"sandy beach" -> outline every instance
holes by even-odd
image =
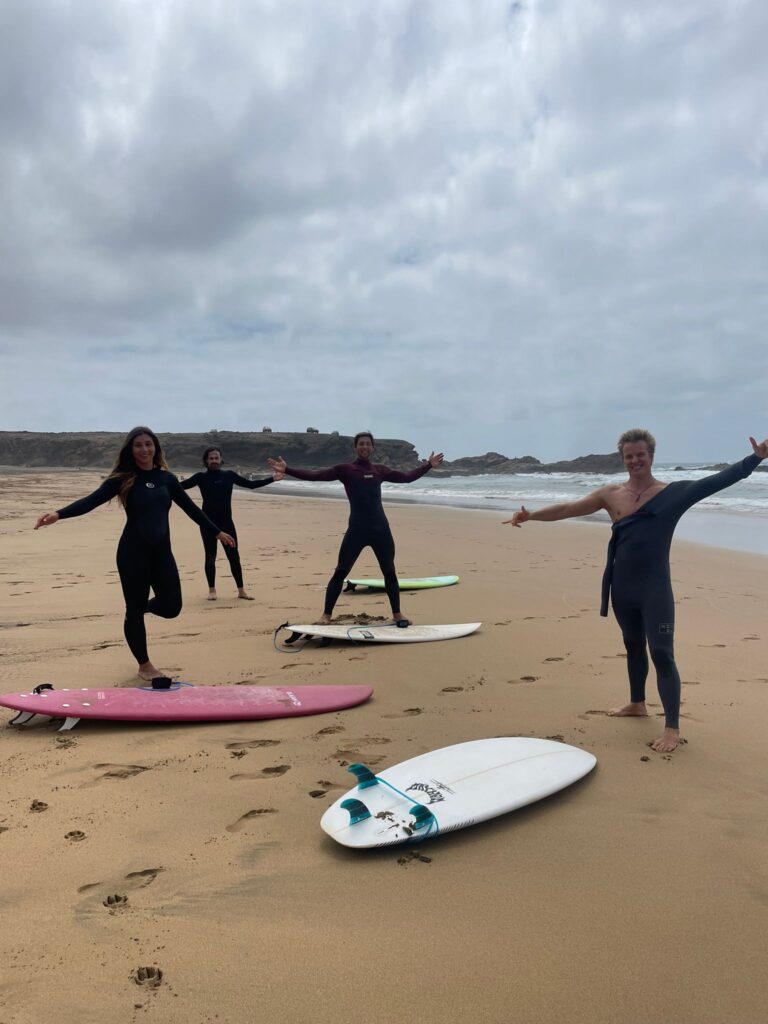
[[[368,704],[330,715],[262,722],[167,726],[87,723],[61,735],[46,720],[8,729],[13,713],[0,708],[2,913],[0,1024],[42,1024],[52,1016],[64,1024],[297,1022],[381,1024],[404,1021],[545,1024],[764,1024],[768,999],[765,967],[768,926],[767,641],[768,557],[675,542],[672,570],[678,604],[676,652],[683,682],[682,746],[672,755],[656,755],[647,746],[662,730],[654,679],[649,680],[650,718],[619,721],[604,712],[629,698],[623,648],[616,621],[597,615],[608,528],[581,524],[501,526],[499,513],[408,505],[388,505],[401,576],[458,573],[459,586],[403,596],[403,610],[418,623],[483,621],[475,636],[444,643],[362,647],[340,644],[279,653],[272,632],[284,620],[311,621],[317,616],[347,517],[339,501],[295,498],[269,489],[235,495],[234,512],[250,603],[237,600],[224,555],[218,559],[218,602],[207,603],[200,532],[177,508],[172,511],[173,544],[184,587],[184,610],[175,621],[147,618],[150,654],[158,668],[197,685],[367,683],[375,688]],[[97,473],[0,476],[0,691],[10,694],[48,681],[57,687],[135,686],[134,665],[122,636],[123,604],[114,555],[124,516],[117,504],[34,533],[36,517],[94,489]],[[447,744],[500,735],[553,737],[592,751],[599,761],[593,774],[553,798],[485,824],[415,846],[356,853],[336,845],[318,828],[322,811],[354,781],[344,767],[355,760],[379,768]],[[384,594],[342,594],[335,615],[387,616]],[[149,966],[163,971],[158,987],[137,983],[134,972]],[[354,575],[379,575],[371,552],[364,552]]]

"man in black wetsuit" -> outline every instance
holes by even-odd
[[[237,541],[237,535],[232,516],[232,492],[234,486],[250,489],[261,488],[283,478],[283,474],[276,472],[266,478],[250,481],[231,470],[222,470],[222,451],[216,447],[209,447],[203,452],[202,460],[207,472],[200,472],[180,482],[184,490],[199,486],[202,497],[202,511]],[[217,599],[215,584],[217,545],[217,535],[204,526],[200,526],[205,554],[205,572],[209,589],[208,600],[213,601]],[[238,547],[224,545],[224,549],[237,589],[239,599],[254,600],[245,592]]]
[[[601,615],[607,616],[609,596],[624,639],[630,686],[630,704],[610,711],[613,716],[646,716],[645,683],[649,667],[646,644],[656,669],[658,687],[665,714],[665,733],[651,745],[657,752],[671,752],[679,744],[680,679],[674,658],[673,642],[675,609],[670,575],[669,552],[674,530],[681,516],[695,503],[749,476],[768,453],[768,439],[759,444],[750,436],[753,454],[722,471],[697,481],[681,481],[665,484],[651,475],[656,441],[648,431],[633,429],[623,433],[617,445],[629,477],[626,483],[606,485],[580,500],[553,505],[529,513],[524,506],[507,522],[517,527],[528,521],[553,521],[588,515],[605,508],[613,522],[602,591]]]
[[[310,481],[342,481],[350,504],[350,516],[347,530],[341,543],[337,566],[327,588],[323,613],[319,622],[330,623],[335,604],[340,594],[344,581],[365,546],[372,548],[383,574],[386,592],[390,602],[394,621],[409,622],[400,610],[400,591],[394,563],[395,547],[389,524],[383,509],[381,497],[382,482],[409,483],[420,478],[432,468],[443,464],[443,454],[432,453],[423,465],[407,473],[370,462],[374,447],[374,437],[368,432],[360,432],[353,438],[356,458],[352,463],[336,465],[320,471],[288,468],[283,458],[266,460],[273,470],[298,479]]]

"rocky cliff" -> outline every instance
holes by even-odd
[[[245,472],[265,472],[267,456],[283,456],[289,464],[298,467],[321,467],[351,460],[354,456],[351,436],[315,433],[242,432],[213,431],[206,433],[163,433],[159,435],[169,465],[174,472],[202,469],[201,458],[203,450],[210,445],[220,445],[227,465],[236,467]],[[36,468],[55,468],[110,469],[125,434],[113,432],[41,433],[23,432],[0,432],[0,465]],[[403,440],[385,439],[376,441],[375,460],[402,470],[414,469],[420,462],[413,444]]]

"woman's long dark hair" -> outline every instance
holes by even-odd
[[[118,496],[121,503],[125,508],[128,495],[135,482],[138,468],[135,461],[132,450],[133,443],[138,436],[143,435],[149,436],[154,444],[153,468],[168,469],[159,439],[153,431],[145,426],[137,426],[127,434],[120,449],[108,478],[121,478],[121,484]]]

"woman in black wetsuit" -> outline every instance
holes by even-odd
[[[318,471],[288,468],[283,458],[266,460],[273,470],[298,479],[310,481],[328,481],[337,480],[343,483],[350,505],[349,524],[341,544],[337,566],[327,586],[324,609],[319,623],[330,623],[334,606],[340,594],[344,581],[363,549],[368,545],[372,548],[382,571],[394,621],[409,622],[400,610],[400,591],[394,563],[395,547],[389,524],[383,509],[381,497],[382,482],[409,483],[420,478],[432,468],[443,464],[443,454],[432,453],[422,466],[406,473],[370,461],[375,442],[370,432],[359,432],[354,439],[356,458],[352,463],[337,465]]]
[[[198,473],[180,482],[184,490],[199,486],[202,497],[202,508],[204,513],[237,541],[236,529],[232,517],[232,492],[234,486],[250,489],[260,488],[282,479],[284,474],[276,472],[266,478],[250,481],[231,470],[222,470],[222,450],[212,445],[204,451],[202,459],[207,471]],[[205,553],[205,572],[209,589],[208,600],[213,601],[217,599],[215,584],[217,545],[217,535],[202,525],[200,529]],[[238,547],[225,546],[225,551],[240,599],[254,600],[245,592]]]
[[[148,681],[161,674],[150,661],[147,649],[144,616],[147,611],[164,618],[174,618],[181,612],[182,598],[178,570],[171,548],[168,518],[171,502],[175,502],[191,519],[214,532],[225,545],[234,546],[234,539],[222,531],[187,497],[176,477],[168,471],[159,440],[149,428],[141,426],[133,429],[126,437],[109,476],[94,493],[55,512],[45,514],[38,519],[35,529],[87,513],[117,496],[126,511],[126,523],[117,548],[117,565],[126,605],[124,632],[127,643],[138,664],[138,676]],[[149,600],[150,588],[155,595]]]

